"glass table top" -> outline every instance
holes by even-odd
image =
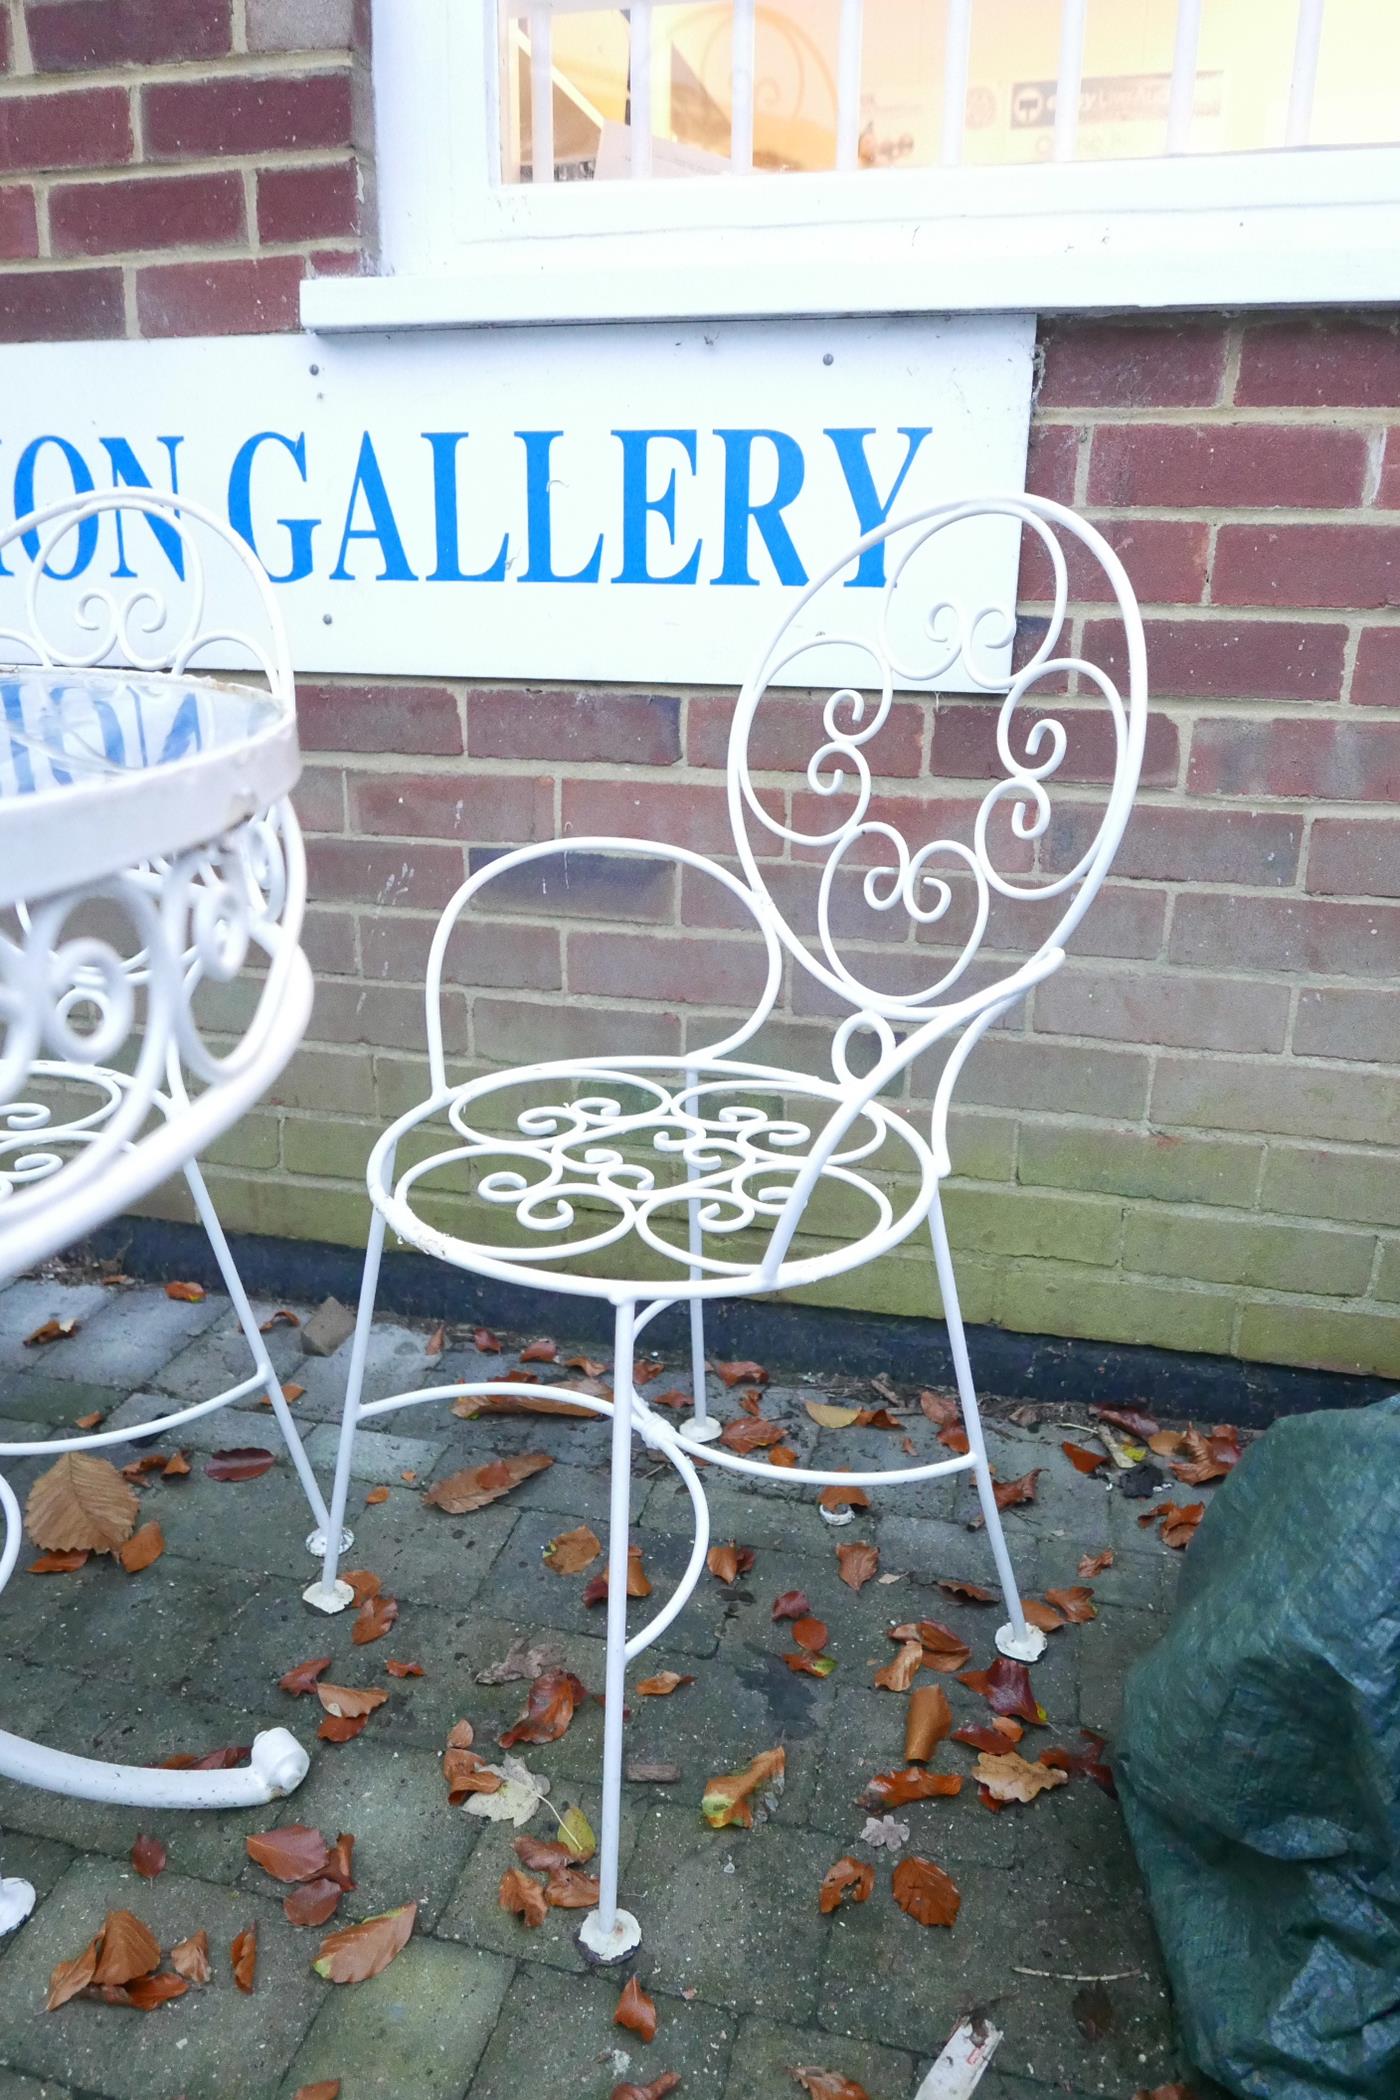
[[[233,757],[288,718],[284,704],[252,688],[200,677],[115,670],[19,667],[0,669],[0,807],[21,799],[126,779],[201,758]]]

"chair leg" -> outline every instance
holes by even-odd
[[[258,1374],[310,1507],[317,1535],[324,1531],[328,1518],[325,1502],[293,1420],[207,1187],[196,1161],[189,1161],[184,1170],[185,1178]]]
[[[376,1207],[372,1212],[341,1422],[336,1469],[325,1541],[322,1577],[302,1594],[306,1602],[329,1615],[344,1610],[353,1600],[353,1588],[337,1576],[339,1554],[348,1538],[343,1531],[349,1488],[355,1435],[358,1422],[365,1368],[386,1227],[384,1217]]]
[[[999,1652],[1023,1662],[1034,1661],[1046,1648],[1046,1636],[1026,1620],[994,1494],[944,1218],[939,1193],[935,1193],[929,1216],[930,1233],[964,1424],[974,1465],[974,1475],[984,1520],[1009,1617],[995,1637]]]
[[[722,1425],[710,1415],[707,1402],[703,1300],[693,1299],[689,1302],[693,1411],[683,1426],[692,1439],[702,1442],[715,1441],[722,1432]],[[703,1233],[700,1215],[701,1198],[692,1198],[688,1204],[688,1246],[692,1257],[702,1251]],[[698,1282],[705,1271],[693,1260],[689,1270],[691,1281]],[[698,1073],[687,1071],[687,1084],[693,1087],[698,1083]]]
[[[627,1623],[627,1591],[633,1419],[633,1364],[635,1305],[628,1301],[617,1307],[613,1380],[607,1621],[601,1828],[599,1850],[600,1905],[582,1921],[579,1942],[595,1960],[607,1962],[622,1960],[639,1946],[641,1933],[637,1919],[617,1903],[621,1803]]]

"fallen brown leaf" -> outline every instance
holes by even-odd
[[[1163,1543],[1174,1549],[1183,1550],[1190,1544],[1205,1512],[1204,1502],[1187,1505],[1167,1505],[1160,1533]]]
[[[342,2081],[338,2079],[320,2081],[300,2087],[293,2096],[293,2100],[339,2100],[342,2092]]]
[[[424,1352],[430,1359],[442,1355],[446,1342],[446,1324],[439,1322],[430,1335],[424,1345]]]
[[[145,1924],[125,1909],[108,1912],[104,1921],[93,1980],[98,1985],[125,1985],[152,1972],[160,1963],[160,1947]]]
[[[918,1641],[907,1641],[902,1645],[892,1661],[876,1672],[874,1679],[875,1687],[898,1693],[908,1690],[924,1661],[924,1650]]]
[[[413,1661],[403,1661],[393,1658],[386,1658],[384,1666],[387,1674],[398,1679],[421,1678],[426,1674],[422,1665]]]
[[[851,1542],[837,1545],[835,1549],[840,1580],[857,1592],[876,1574],[879,1564],[879,1551],[875,1545],[867,1542]]]
[[[970,1451],[970,1441],[964,1427],[958,1423],[950,1423],[938,1432],[937,1442],[958,1456],[966,1456]]]
[[[51,1318],[43,1323],[24,1338],[23,1347],[43,1347],[71,1337],[80,1329],[81,1323],[75,1318]]]
[[[207,1984],[212,1978],[212,1966],[210,1962],[207,1931],[201,1928],[193,1934],[171,1947],[169,1957],[172,1967],[178,1975],[197,1985]]]
[[[117,2004],[148,2012],[185,1994],[190,1987],[187,1980],[168,1972],[135,1979],[127,1987],[102,1987],[95,1993],[105,2002]]]
[[[1106,1549],[1096,1554],[1085,1553],[1081,1557],[1076,1572],[1083,1578],[1096,1576],[1114,1564],[1115,1556],[1113,1549]]]
[[[889,1629],[890,1638],[904,1641],[917,1640],[922,1648],[924,1667],[950,1673],[961,1668],[969,1658],[971,1651],[968,1643],[942,1622],[925,1619]]]
[[[670,1696],[678,1688],[696,1682],[693,1674],[680,1674],[670,1670],[665,1670],[638,1682],[635,1688],[639,1696]]]
[[[581,1525],[572,1530],[559,1534],[546,1545],[542,1556],[547,1566],[557,1574],[565,1576],[579,1573],[597,1559],[602,1549],[597,1535],[586,1525]]]
[[[946,1693],[941,1685],[931,1685],[912,1689],[906,1711],[904,1755],[906,1765],[926,1763],[936,1747],[951,1731],[953,1718]]]
[[[843,1902],[862,1903],[867,1901],[874,1888],[874,1868],[847,1855],[833,1863],[824,1875],[819,1889],[819,1910],[824,1916],[836,1911]]]
[[[1063,1615],[1065,1620],[1071,1623],[1084,1623],[1098,1616],[1093,1603],[1093,1591],[1086,1584],[1067,1587],[1047,1589],[1045,1593],[1047,1602]]]
[[[294,1824],[247,1836],[244,1844],[249,1856],[278,1881],[295,1883],[313,1880],[325,1872],[328,1853],[326,1841],[320,1829]]]
[[[519,1867],[506,1868],[501,1878],[498,1890],[498,1906],[508,1913],[519,1916],[527,1927],[534,1929],[543,1924],[548,1910],[543,1883]]]
[[[525,1712],[515,1724],[498,1738],[501,1748],[510,1748],[520,1743],[542,1744],[558,1740],[566,1733],[578,1703],[587,1696],[586,1688],[578,1677],[569,1671],[556,1669],[544,1672],[530,1685]]]
[[[905,1855],[894,1868],[892,1888],[896,1904],[921,1925],[951,1927],[956,1920],[961,1900],[959,1891],[948,1875],[933,1862],[915,1855]]]
[[[294,1695],[302,1695],[315,1691],[317,1679],[325,1669],[329,1667],[333,1657],[329,1655],[312,1659],[295,1666],[279,1679],[279,1688]]]
[[[1009,1717],[995,1715],[991,1722],[967,1726],[954,1731],[952,1739],[993,1755],[1000,1755],[1023,1738],[1024,1730],[1020,1724]]]
[[[314,1689],[326,1713],[335,1718],[346,1719],[366,1717],[386,1702],[389,1696],[387,1691],[377,1688],[353,1688],[321,1681],[315,1684]]]
[[[479,1326],[473,1330],[473,1343],[478,1352],[485,1354],[496,1354],[502,1352],[503,1344],[497,1335],[488,1328]]]
[[[552,1465],[554,1460],[545,1453],[532,1453],[505,1459],[493,1459],[473,1468],[457,1472],[436,1483],[427,1490],[424,1500],[430,1505],[452,1515],[474,1512],[508,1493],[528,1478]]]
[[[28,1573],[40,1575],[74,1572],[85,1565],[91,1556],[89,1548],[42,1553],[28,1568]]]
[[[402,1949],[412,1934],[417,1904],[412,1902],[369,1918],[326,1937],[312,1966],[321,1977],[338,1985],[366,1981],[383,1972]]]
[[[196,1282],[188,1281],[171,1281],[165,1285],[165,1294],[169,1299],[191,1303],[199,1303],[205,1301],[206,1293],[204,1286]]]
[[[325,1876],[308,1881],[293,1889],[283,1901],[284,1914],[293,1925],[305,1927],[323,1925],[333,1916],[345,1892],[338,1880]]]
[[[864,1509],[870,1506],[868,1494],[859,1487],[833,1483],[824,1488],[817,1499],[820,1507],[834,1513],[847,1509]]]
[[[657,2014],[655,2002],[642,1988],[637,1977],[633,1974],[624,1986],[614,2013],[614,2024],[637,2034],[643,2042],[648,2044],[654,2040],[657,2028]]]
[[[993,1493],[997,1509],[1001,1511],[1032,1502],[1036,1499],[1036,1484],[1043,1468],[1037,1467],[1014,1480],[1006,1482],[993,1482]]]
[[[1043,1764],[1027,1762],[1015,1749],[1002,1753],[992,1754],[984,1751],[979,1754],[973,1774],[975,1781],[999,1801],[1030,1802],[1041,1792],[1065,1784],[1067,1775]]]
[[[1040,1752],[1039,1762],[1072,1776],[1084,1776],[1096,1783],[1112,1798],[1117,1798],[1116,1782],[1111,1768],[1103,1758],[1107,1740],[1092,1730],[1080,1729],[1081,1742],[1087,1747],[1074,1751],[1058,1745]]]
[[[368,1490],[364,1498],[366,1506],[374,1506],[381,1505],[389,1499],[390,1490],[387,1485],[379,1484]]]
[[[784,1442],[770,1447],[767,1456],[769,1465],[787,1469],[797,1467],[799,1462],[798,1454]]]
[[[732,1584],[741,1573],[746,1573],[753,1567],[756,1556],[753,1548],[730,1543],[712,1547],[707,1554],[706,1564],[709,1571],[717,1580],[726,1585]]]
[[[353,1602],[358,1606],[368,1598],[381,1594],[381,1585],[380,1578],[369,1570],[344,1570],[340,1577],[351,1589]]]
[[[87,1989],[93,1983],[100,1940],[100,1935],[93,1939],[80,1955],[69,1961],[57,1963],[51,1972],[45,2003],[45,2011],[54,2011]]]
[[[1105,1452],[1095,1452],[1071,1442],[1063,1441],[1060,1448],[1076,1470],[1082,1474],[1092,1474],[1109,1462],[1109,1455]]]
[[[214,1452],[207,1461],[204,1469],[206,1476],[217,1481],[237,1483],[251,1481],[266,1473],[276,1462],[274,1453],[262,1447],[240,1447]]]
[[[774,1601],[771,1614],[773,1621],[796,1620],[810,1614],[811,1606],[804,1592],[794,1589],[780,1594]]]
[[[780,1423],[765,1418],[742,1415],[726,1422],[718,1440],[725,1448],[739,1455],[748,1455],[756,1450],[781,1444],[786,1432]]]
[[[235,1937],[231,1946],[231,1963],[234,1980],[238,1989],[245,1994],[254,1993],[257,1956],[257,1925],[252,1925],[240,1931]]]
[[[165,1542],[161,1526],[152,1519],[138,1528],[115,1552],[115,1557],[127,1574],[136,1574],[153,1564],[165,1551]]]
[[[380,1595],[364,1600],[353,1623],[351,1638],[354,1645],[365,1645],[380,1639],[391,1630],[397,1620],[399,1608],[396,1599]]]
[[[272,1313],[268,1319],[260,1323],[259,1331],[265,1334],[283,1325],[295,1328],[301,1326],[299,1315],[287,1308],[279,1308]]]
[[[925,1389],[919,1393],[920,1408],[928,1420],[941,1428],[958,1421],[961,1413],[959,1401],[955,1395],[939,1393]]]
[[[135,1840],[130,1855],[132,1867],[142,1878],[155,1879],[164,1869],[167,1862],[167,1849],[163,1841],[141,1833]]]
[[[1094,1406],[1090,1411],[1094,1416],[1129,1435],[1146,1440],[1156,1433],[1159,1427],[1157,1419],[1142,1410]]]
[[[1224,1477],[1236,1465],[1243,1454],[1236,1430],[1219,1426],[1205,1436],[1192,1425],[1183,1438],[1185,1457],[1171,1465],[1171,1471],[1181,1481],[1190,1485],[1200,1485]]]
[[[826,1623],[812,1616],[805,1616],[792,1624],[792,1638],[798,1647],[811,1654],[820,1654],[826,1647],[829,1637],[829,1629]]]
[[[937,1773],[915,1768],[906,1768],[873,1775],[867,1784],[862,1798],[865,1805],[886,1810],[902,1806],[917,1800],[933,1798],[954,1797],[962,1791],[962,1775]]]
[[[122,1544],[135,1529],[139,1506],[133,1489],[109,1461],[78,1452],[65,1453],[34,1482],[26,1503],[25,1524],[38,1547],[57,1551],[79,1549],[108,1553]]]
[[[993,1604],[999,1601],[996,1592],[981,1585],[957,1579],[939,1578],[936,1585],[947,1594],[963,1601],[979,1604]]]
[[[767,1369],[757,1363],[746,1361],[734,1361],[728,1362],[712,1361],[710,1367],[727,1387],[751,1384],[762,1386],[767,1384],[769,1375]]]
[[[682,2082],[679,2073],[665,2072],[652,2082],[644,2086],[634,2083],[623,2083],[614,2087],[609,2100],[663,2100],[678,2088]]]
[[[544,1890],[546,1903],[551,1907],[565,1909],[591,1909],[596,1907],[600,1897],[600,1883],[598,1878],[581,1873],[575,1865],[554,1867],[549,1873]]]
[[[628,1549],[626,1595],[631,1598],[642,1598],[651,1594],[652,1585],[643,1568],[641,1546],[631,1545]],[[585,1606],[592,1607],[606,1600],[609,1586],[609,1570],[605,1569],[590,1580],[583,1591],[582,1600]]]
[[[588,1379],[600,1379],[608,1368],[608,1363],[604,1360],[593,1359],[583,1354],[565,1359],[566,1368],[577,1370]]]
[[[105,1410],[96,1410],[75,1418],[75,1426],[82,1431],[90,1431],[96,1429],[105,1418]]]
[[[789,2068],[789,2074],[813,2100],[869,2100],[869,2096],[863,2086],[841,2074],[817,2067],[796,2067]]]
[[[718,1776],[708,1780],[701,1804],[701,1813],[712,1828],[719,1829],[737,1823],[746,1828],[752,1828],[751,1796],[769,1787],[781,1787],[785,1776],[786,1754],[783,1748],[761,1752],[740,1772]]]
[[[1035,1698],[1027,1665],[1000,1655],[988,1670],[960,1673],[959,1681],[984,1696],[994,1712],[1018,1717],[1036,1725],[1045,1725],[1047,1718],[1046,1711]]]
[[[1032,1598],[1023,1598],[1022,1603],[1023,1614],[1027,1622],[1047,1634],[1062,1630],[1066,1622],[1064,1618],[1054,1607]]]
[[[557,1357],[557,1343],[551,1338],[538,1338],[527,1343],[520,1352],[520,1363],[553,1363]]]

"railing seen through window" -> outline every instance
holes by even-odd
[[[1392,144],[1400,141],[1400,0],[729,0],[605,7],[592,0],[501,0],[501,178],[507,185],[731,174],[1007,166]]]

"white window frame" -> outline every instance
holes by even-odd
[[[374,90],[381,275],[307,280],[301,299],[304,325],[320,330],[866,313],[1164,308],[1392,302],[1400,298],[1400,146],[1166,157],[1154,160],[934,168],[761,176],[728,173],[676,180],[505,184],[500,181],[500,46],[495,0],[374,0]],[[465,126],[462,111],[482,110],[484,122]]]

